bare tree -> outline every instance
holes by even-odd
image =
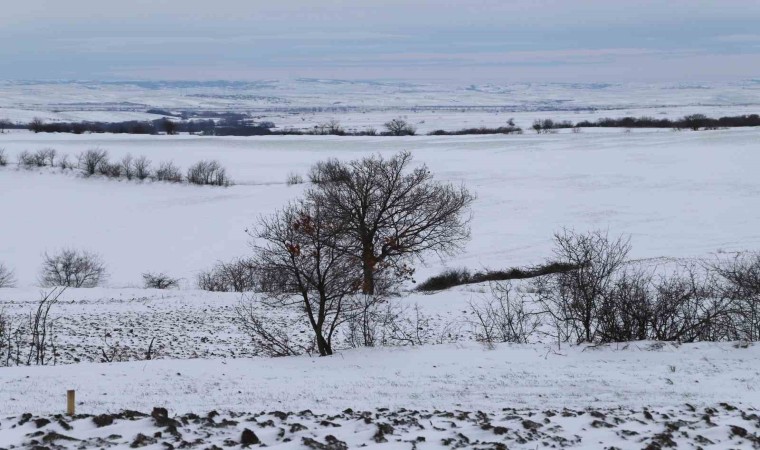
[[[40,118],[33,118],[33,119],[28,125],[28,129],[34,132],[34,133],[38,133],[44,131],[44,127],[45,127],[44,121]]]
[[[416,130],[414,126],[410,124],[402,118],[395,118],[384,124],[384,125],[387,130],[388,134],[395,136],[411,136],[416,134]]]
[[[267,292],[261,300],[271,308],[289,308],[302,314],[311,327],[319,354],[323,356],[333,354],[332,339],[339,324],[346,319],[348,303],[347,298],[357,292],[361,285],[361,275],[352,259],[343,252],[341,225],[326,214],[328,207],[318,198],[302,200],[291,204],[271,217],[261,219],[257,229],[248,233],[254,238],[254,263],[263,278],[273,277],[281,281],[281,285]]]
[[[362,291],[366,294],[375,294],[379,283],[395,283],[410,278],[413,272],[411,262],[428,254],[449,255],[455,253],[469,237],[469,208],[475,197],[464,187],[434,181],[432,174],[424,164],[411,170],[412,155],[408,152],[401,152],[388,159],[376,155],[347,163],[332,160],[314,167],[310,175],[311,180],[321,180],[306,194],[309,201],[326,206],[324,213],[331,223],[340,224],[343,238],[334,242],[342,246],[340,250],[352,257],[361,268],[363,275]]]
[[[51,255],[45,253],[42,268],[40,274],[40,281],[43,286],[48,287],[62,286],[69,287],[97,287],[106,277],[106,267],[99,255],[85,251],[79,251],[71,249],[65,249],[57,254]]]
[[[174,122],[167,118],[165,118],[160,121],[161,126],[168,136],[169,135],[176,135],[178,132],[178,125]]]
[[[0,288],[15,287],[16,281],[13,270],[9,269],[2,263],[0,263]]]

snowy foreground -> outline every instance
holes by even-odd
[[[760,347],[726,343],[680,345],[641,342],[595,348],[499,345],[491,351],[475,343],[411,348],[352,350],[326,358],[299,357],[274,359],[204,360],[163,360],[107,364],[83,364],[52,367],[7,368],[0,371],[0,447],[37,442],[81,448],[168,442],[174,447],[200,439],[199,448],[239,443],[246,427],[268,446],[280,444],[290,448],[344,448],[337,440],[351,447],[382,444],[386,448],[428,448],[452,447],[503,448],[542,448],[544,444],[582,448],[642,448],[653,442],[666,447],[670,441],[719,448],[757,446],[760,421],[754,408],[760,403],[759,383]],[[65,419],[55,416],[65,409],[65,389],[77,390],[77,412],[85,415]],[[168,416],[158,409],[152,418],[121,410],[132,410],[150,414],[155,406],[167,409]],[[101,428],[88,415],[117,414],[98,418]],[[88,441],[70,441],[59,435]]]

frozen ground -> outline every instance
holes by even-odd
[[[0,260],[15,268],[21,288],[35,285],[42,254],[71,246],[101,253],[109,267],[111,287],[139,286],[141,272],[165,270],[191,286],[197,273],[217,262],[249,253],[246,231],[260,214],[269,213],[300,193],[304,186],[286,186],[288,172],[305,174],[312,163],[331,157],[350,159],[378,152],[387,155],[400,150],[409,150],[442,180],[464,183],[479,196],[473,208],[472,237],[463,255],[446,264],[476,269],[539,263],[551,255],[551,234],[564,226],[584,230],[600,228],[633,235],[634,258],[679,257],[704,257],[716,252],[760,248],[760,209],[756,208],[760,185],[755,168],[760,166],[760,129],[736,129],[698,132],[604,130],[549,135],[377,138],[306,137],[214,138],[192,136],[36,135],[25,131],[0,134],[0,148],[5,148],[13,162],[18,152],[49,147],[71,156],[95,146],[108,150],[114,160],[126,154],[146,155],[153,161],[173,160],[184,168],[201,159],[218,159],[238,184],[227,189],[81,178],[70,173],[17,169],[13,164],[0,170],[0,212],[12,219],[0,222]],[[443,263],[433,258],[417,274],[420,279],[439,271]]]
[[[159,407],[152,409],[149,414],[137,411],[125,411],[111,414],[43,417],[29,414],[7,418],[0,428],[0,437],[8,446],[70,448],[82,449],[112,447],[182,448],[265,447],[338,450],[361,447],[412,449],[451,448],[502,449],[571,448],[598,449],[725,448],[757,448],[760,444],[757,432],[759,419],[756,410],[723,403],[698,409],[689,404],[675,407],[633,410],[592,408],[582,410],[564,409],[531,410],[504,408],[495,412],[454,410],[450,411],[398,409],[346,410],[332,414],[316,414],[309,410],[288,412],[280,411],[245,413],[212,410],[201,415],[193,413],[176,416]]]
[[[624,346],[554,348],[538,346],[499,345],[492,351],[476,344],[346,351],[327,358],[298,357],[273,359],[205,360],[164,360],[111,364],[83,364],[52,367],[6,368],[0,371],[0,403],[2,407],[0,439],[5,445],[27,443],[35,439],[42,443],[51,431],[78,439],[104,438],[122,447],[134,442],[139,432],[151,438],[160,430],[159,441],[177,443],[199,439],[206,445],[230,439],[237,445],[245,428],[251,429],[268,445],[309,446],[304,437],[326,442],[328,433],[352,447],[365,443],[376,446],[385,433],[389,448],[416,448],[410,443],[422,435],[419,448],[461,447],[500,448],[475,442],[501,442],[512,448],[536,448],[542,441],[581,448],[640,448],[667,437],[681,444],[717,448],[748,448],[758,445],[758,417],[753,409],[760,401],[758,391],[760,354],[757,347],[737,348],[729,344],[691,344],[679,346],[638,341]],[[87,414],[117,413],[125,409],[150,412],[154,406],[166,407],[171,417],[177,417],[180,440],[161,418],[127,421],[130,414],[117,416],[114,424],[99,430],[87,415],[63,421],[75,429],[71,431],[49,415],[63,411],[66,388],[77,390],[77,412]],[[33,421],[16,426],[27,412],[52,419],[52,425]],[[223,414],[210,420],[182,414],[193,413],[206,415],[212,408]],[[61,440],[54,443],[78,448],[79,442]],[[378,434],[379,423],[392,425]],[[103,446],[105,442],[89,442],[87,446]]]

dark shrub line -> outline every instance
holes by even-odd
[[[449,269],[438,275],[433,276],[418,285],[415,290],[423,292],[429,292],[447,289],[457,286],[492,281],[503,281],[533,278],[546,275],[560,273],[565,273],[577,269],[577,266],[570,264],[554,262],[548,262],[548,263],[532,267],[524,268],[512,268],[505,270],[500,270],[471,273],[465,268]]]
[[[187,133],[214,136],[310,135],[363,136],[412,136],[417,134],[414,126],[399,117],[384,124],[385,131],[379,131],[372,127],[361,130],[346,130],[336,119],[315,125],[312,129],[302,130],[293,128],[275,129],[275,124],[268,121],[254,123],[238,114],[218,121],[210,120],[171,120],[167,118],[150,121],[96,122],[66,122],[46,123],[39,118],[25,124],[5,122],[4,129],[27,129],[36,133],[71,133],[75,134],[92,133],[137,134],[169,134]],[[645,117],[600,118],[595,121],[584,120],[574,124],[569,120],[557,121],[550,119],[536,119],[530,127],[538,133],[550,133],[554,130],[569,128],[617,127],[622,128],[664,128],[697,130],[730,127],[753,127],[760,126],[760,115],[756,114],[710,118],[702,114],[692,114],[676,120]],[[510,119],[505,126],[493,127],[476,127],[453,130],[437,129],[426,134],[440,136],[451,135],[522,134],[523,130]]]

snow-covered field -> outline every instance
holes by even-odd
[[[472,236],[463,253],[450,261],[431,259],[417,267],[418,281],[447,267],[500,268],[538,264],[551,256],[551,234],[563,227],[632,235],[633,259],[712,258],[716,253],[759,249],[760,129],[735,129],[695,132],[608,129],[546,135],[371,137],[279,136],[247,138],[33,134],[22,130],[0,134],[0,146],[13,162],[0,170],[0,260],[15,271],[19,287],[0,290],[0,310],[22,319],[39,300],[38,273],[43,254],[71,246],[101,254],[110,274],[104,288],[66,290],[52,313],[57,319],[60,366],[0,368],[0,448],[60,445],[73,448],[144,446],[151,448],[234,446],[248,428],[265,444],[294,448],[351,448],[363,445],[390,448],[542,448],[550,445],[583,448],[662,448],[672,444],[692,448],[758,448],[760,347],[729,343],[669,344],[645,342],[597,347],[557,346],[551,343],[486,347],[472,341],[472,330],[463,325],[461,342],[411,347],[342,350],[328,358],[306,356],[274,359],[251,357],[247,336],[234,325],[240,294],[195,291],[195,276],[215,263],[250,254],[247,228],[309,187],[285,184],[289,173],[305,175],[312,163],[332,157],[343,159],[408,150],[440,179],[466,185],[479,196],[473,207]],[[247,100],[274,108],[278,101],[196,96],[172,97],[161,89],[63,87],[4,84],[0,118],[9,111],[19,118],[50,112],[49,120],[148,118],[141,106],[222,109]],[[728,114],[757,112],[757,86],[751,83],[714,90],[692,86],[677,90],[612,87],[585,88],[572,107],[593,106],[599,110],[568,109],[552,118],[577,120],[603,115],[680,115],[690,112]],[[85,178],[73,171],[17,168],[14,160],[20,152],[51,148],[70,157],[95,146],[107,150],[111,158],[145,155],[155,163],[171,160],[184,169],[200,159],[217,159],[236,183],[227,188]],[[404,87],[379,86],[365,114],[267,112],[279,116],[278,126],[338,118],[348,126],[377,126],[399,112],[398,105],[442,98],[436,91],[416,86],[382,111],[384,95]],[[513,114],[524,127],[545,111],[530,107],[531,101],[547,97],[545,87],[533,86],[514,112],[410,112],[421,129],[500,124]],[[407,293],[398,301],[417,306],[440,328],[452,322],[467,323],[467,302],[481,297],[486,286],[472,285],[430,295]],[[141,351],[155,338],[155,360],[97,364],[105,340]],[[163,271],[182,279],[180,289],[165,291],[140,289],[142,272]],[[268,86],[299,107],[317,106],[340,86],[318,84],[314,97],[288,97],[285,85]],[[448,103],[468,98],[481,105],[494,105],[493,95],[508,95],[492,86],[452,94]],[[140,108],[98,112],[91,99],[118,104],[129,95],[140,97]],[[66,389],[77,389],[77,417],[63,419]],[[665,95],[630,103],[631,92]],[[123,410],[151,413],[156,406],[169,409],[150,418]],[[555,97],[581,88],[553,86]],[[365,86],[344,99],[354,106]],[[86,415],[102,415],[100,428]],[[53,100],[41,101],[46,92],[58,92]],[[612,114],[603,105],[619,105]]]
[[[184,168],[201,159],[219,159],[237,185],[227,188],[198,187],[82,178],[71,173],[19,169],[13,164],[0,169],[0,210],[7,219],[0,222],[0,260],[15,268],[20,287],[34,286],[43,253],[66,247],[84,248],[102,255],[110,271],[110,287],[139,286],[141,272],[166,271],[192,285],[196,274],[217,262],[249,253],[247,230],[261,214],[268,214],[299,194],[305,185],[289,186],[284,183],[289,172],[305,175],[311,164],[330,157],[349,159],[378,152],[387,155],[400,150],[412,150],[417,162],[427,164],[440,180],[464,183],[478,195],[473,211],[472,238],[463,255],[445,263],[433,258],[417,272],[419,280],[439,271],[442,265],[498,268],[539,263],[551,255],[551,234],[565,226],[580,230],[607,229],[613,234],[631,233],[634,245],[633,258],[702,257],[718,252],[760,248],[758,197],[760,186],[755,167],[760,166],[760,129],[736,129],[699,132],[601,130],[578,134],[388,138],[295,137],[223,138],[189,136],[37,135],[25,131],[0,134],[0,145],[14,162],[18,152],[50,147],[71,157],[94,146],[106,149],[114,160],[127,154],[147,156],[155,163],[171,159]]]

